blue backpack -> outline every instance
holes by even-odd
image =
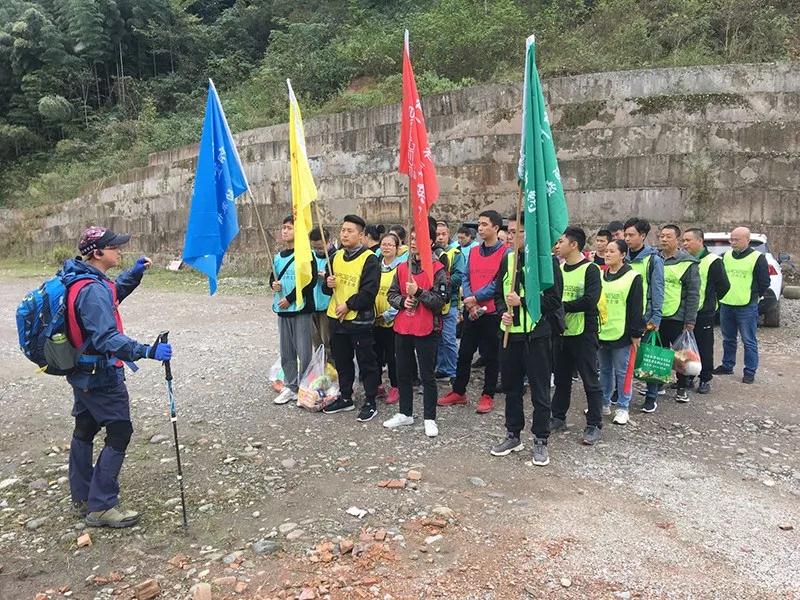
[[[65,321],[67,289],[61,274],[60,272],[26,295],[17,307],[16,320],[20,348],[27,358],[40,367],[38,371],[53,375],[63,376],[72,372],[77,364],[77,360],[83,349],[75,349],[67,339]],[[79,279],[88,278],[97,279],[89,274],[69,281],[70,284]]]

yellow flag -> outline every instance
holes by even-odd
[[[289,137],[292,201],[295,239],[294,244],[296,279],[296,293],[298,308],[303,304],[302,291],[310,283],[314,276],[312,269],[312,253],[309,236],[312,227],[311,202],[317,199],[317,191],[308,162],[301,113],[289,79],[287,79],[289,98]]]

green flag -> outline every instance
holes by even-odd
[[[523,94],[522,128],[518,174],[523,193],[522,209],[524,217],[525,241],[525,275],[526,305],[533,321],[537,322],[541,316],[540,292],[554,285],[552,248],[568,225],[568,214],[550,126],[535,60],[535,38],[531,35],[526,41],[526,55]]]

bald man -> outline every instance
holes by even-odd
[[[741,337],[744,348],[744,358],[743,383],[753,384],[758,366],[757,324],[759,300],[770,287],[770,279],[766,256],[750,247],[750,230],[745,227],[737,227],[730,233],[730,241],[732,249],[723,255],[723,264],[730,283],[730,289],[720,301],[720,324],[723,340],[723,357],[722,364],[714,369],[714,373],[719,375],[732,374],[736,363],[737,345],[737,334]]]

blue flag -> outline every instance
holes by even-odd
[[[214,84],[209,80],[208,96],[199,149],[196,173],[183,252],[183,262],[208,275],[210,295],[215,294],[217,287],[217,277],[229,244],[238,235],[239,230],[235,199],[249,188],[243,169]]]

